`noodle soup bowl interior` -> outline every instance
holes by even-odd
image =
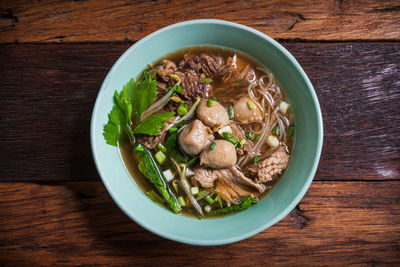
[[[101,87],[93,111],[91,123],[91,144],[95,163],[102,180],[113,199],[124,212],[137,223],[152,232],[163,237],[180,242],[196,245],[219,245],[239,241],[252,236],[268,228],[286,216],[300,201],[309,187],[316,171],[321,151],[323,134],[321,113],[317,97],[309,80],[299,64],[289,52],[275,41],[266,35],[249,27],[221,20],[194,20],[175,24],[154,32],[133,45],[121,56],[110,70]],[[288,98],[295,117],[295,141],[289,165],[279,182],[270,193],[257,204],[246,210],[229,216],[200,220],[192,217],[177,215],[149,199],[131,177],[123,162],[118,148],[106,144],[102,133],[113,105],[113,95],[115,90],[119,91],[132,77],[136,77],[151,63],[176,50],[203,45],[223,47],[245,53],[270,70],[281,85]]]

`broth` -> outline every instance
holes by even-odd
[[[168,59],[178,64],[183,57],[189,55],[199,55],[203,53],[221,56],[222,58],[226,58],[236,56],[236,60],[237,68],[246,68],[242,66],[249,66],[254,72],[255,78],[259,79],[264,76],[269,78],[273,77],[266,68],[260,65],[257,61],[242,53],[224,48],[205,46],[201,46],[183,49],[167,55],[153,64],[149,64],[151,68],[160,64],[163,59]],[[249,84],[244,88],[239,85],[243,82],[243,79],[227,82],[223,80],[225,76],[221,76],[212,79],[208,84],[213,88],[208,92],[208,96],[212,96],[217,98],[219,103],[226,107],[230,104],[237,102],[240,98],[248,94]],[[138,168],[138,163],[132,153],[132,146],[129,142],[128,138],[123,138],[120,142],[120,153],[127,169],[133,179],[143,192],[147,192],[155,188],[151,182],[142,175]],[[294,138],[288,134],[289,129],[294,122],[294,118],[290,108],[288,114],[279,114],[274,131],[282,122],[286,135],[280,139],[280,145],[284,145],[287,152],[291,152]],[[254,192],[253,194],[260,199],[266,196],[279,181],[281,175],[276,175],[272,181],[261,183],[266,188],[263,193]],[[258,128],[263,129],[258,121],[257,123],[238,124],[242,130],[246,133],[257,130]],[[243,159],[246,156],[241,156],[238,160],[238,166],[241,162],[240,170],[244,170],[255,162],[255,158]],[[273,78],[273,86],[275,86],[275,93],[279,90],[281,95],[279,99],[284,102],[289,103],[278,82]],[[274,150],[265,142],[260,146],[258,155],[263,156]],[[184,207],[181,213],[188,216],[195,216],[196,213],[193,207]],[[264,113],[268,112],[272,115],[273,109],[269,108],[265,101],[261,101],[265,109]],[[170,161],[161,166],[163,170],[173,168],[173,165]],[[251,140],[246,137],[246,141],[252,144],[253,148],[257,146],[257,139]],[[141,142],[136,137],[135,144]],[[213,215],[208,217],[222,216],[224,215]],[[290,123],[285,124],[286,120]],[[280,116],[283,117],[281,122]],[[204,199],[199,201],[205,202]],[[268,120],[265,114],[264,117]],[[223,214],[228,215],[233,213]],[[192,118],[188,123],[193,120]]]

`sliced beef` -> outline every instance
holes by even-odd
[[[161,130],[159,134],[151,136],[150,135],[142,134],[138,134],[134,136],[136,137],[138,142],[142,144],[148,149],[155,149],[158,143],[160,143],[164,144],[165,138],[168,131],[168,126],[174,121],[175,117],[172,117],[168,122],[164,122],[164,123],[166,126]]]
[[[190,69],[194,70],[199,74],[203,74],[207,77],[214,77],[219,76],[225,64],[224,60],[221,56],[217,56],[210,54],[201,53],[200,55],[191,54],[187,55],[183,58],[179,64],[179,69]]]
[[[289,156],[286,151],[286,146],[279,146],[272,154],[263,160],[257,163],[251,165],[246,169],[246,173],[253,175],[258,177],[254,181],[262,183],[272,181],[275,176],[282,173],[286,169],[288,165],[289,160]]]
[[[205,188],[214,188],[228,204],[235,203],[242,197],[254,194],[262,193],[265,189],[262,185],[254,182],[248,178],[240,171],[234,166],[230,168],[214,170],[205,168],[199,167],[195,169],[195,174],[192,178],[193,181],[200,183],[201,186]]]
[[[238,146],[236,149],[236,153],[239,155],[244,155],[250,153],[253,147],[253,143],[249,140],[246,139],[246,143],[242,146]],[[244,139],[245,137],[245,135],[243,131],[236,123],[233,122],[229,124],[229,125],[232,130],[232,133],[240,140]]]
[[[162,59],[164,60],[161,60],[160,64],[155,67],[155,69],[157,72],[157,77],[163,82],[169,82],[171,79],[170,75],[174,73],[176,70],[176,65],[173,61],[166,59]]]
[[[184,69],[186,70],[181,70],[174,73],[181,79],[182,94],[181,94],[185,99],[192,100],[197,96],[203,98],[208,97],[208,94],[211,89],[211,85],[203,82],[201,76],[192,69]]]

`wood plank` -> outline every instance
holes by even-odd
[[[400,264],[400,181],[390,182],[314,182],[297,209],[279,223],[257,235],[239,243],[214,247],[199,247],[181,244],[161,238],[141,228],[122,213],[112,201],[101,182],[74,182],[58,184],[14,183],[0,183],[0,262],[10,266],[31,264],[35,265],[125,265],[129,264],[144,266],[156,265],[161,262],[165,265],[188,265],[196,266],[204,264],[230,266],[239,263],[243,266],[259,266],[266,264],[293,266],[326,265],[332,266]]]
[[[98,176],[92,161],[89,139],[89,129],[91,113],[98,90],[107,72],[114,62],[129,46],[128,44],[53,44],[39,45],[35,44],[19,45],[1,45],[0,54],[3,63],[0,67],[0,97],[2,98],[0,124],[2,135],[0,142],[0,181],[36,181],[97,180]],[[400,66],[400,43],[324,44],[284,43],[305,69],[314,85],[320,101],[324,120],[325,136],[323,153],[315,180],[391,180],[400,178],[400,144],[398,140],[400,124],[400,114],[398,110],[400,98]]]
[[[250,26],[267,34],[274,38],[289,39],[320,40],[400,40],[399,2],[395,0],[376,1],[378,0],[356,1],[345,0],[335,1],[298,1],[294,0],[288,1],[277,0],[269,1],[256,0],[252,1],[230,1],[226,0],[206,1],[168,0],[156,1],[131,1],[127,0],[109,1],[20,1],[1,1],[0,6],[0,42],[94,42],[109,42],[129,40],[136,41],[152,32],[170,24],[186,20],[208,18],[228,20]]]

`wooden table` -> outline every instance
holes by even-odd
[[[205,266],[324,265],[400,265],[400,2],[394,1],[310,1],[124,1],[0,1],[0,111],[0,148],[0,266],[51,265],[201,265]],[[313,83],[322,108],[325,134],[322,156],[316,176],[304,199],[285,219],[261,233],[242,242],[216,247],[199,247],[181,244],[161,238],[143,229],[122,213],[108,195],[93,164],[89,142],[89,129],[91,113],[99,88],[108,70],[120,55],[137,40],[162,27],[180,21],[200,18],[219,18],[251,26],[278,40],[298,59]]]

